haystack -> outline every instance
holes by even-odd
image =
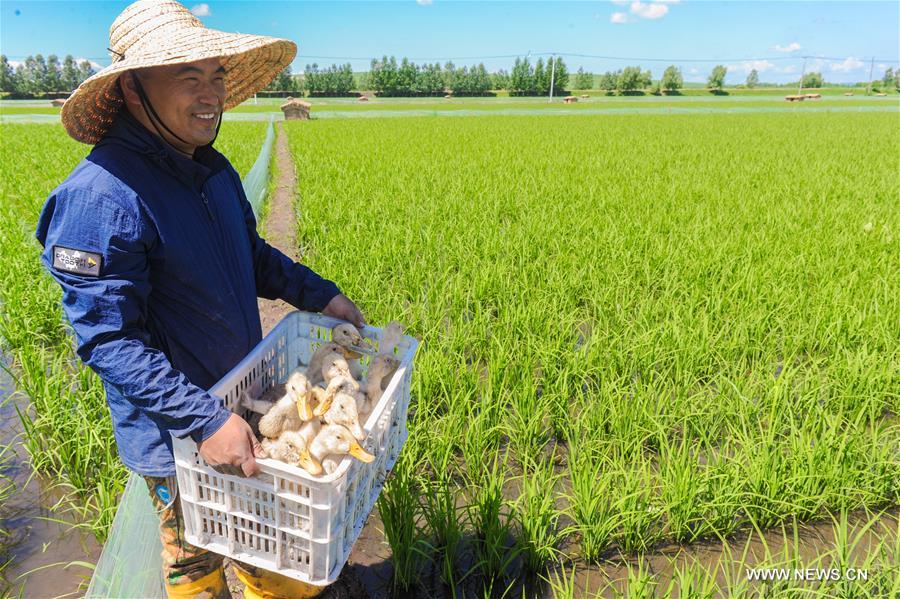
[[[805,98],[810,99],[821,99],[821,97],[822,97],[820,93],[813,93],[809,94],[805,94]]]
[[[578,98],[574,96],[566,96],[563,100],[565,104],[572,104],[577,102]]]
[[[65,104],[66,100],[64,99],[55,99],[51,100],[51,105],[54,107],[61,107]]]
[[[362,95],[358,97],[357,101],[360,102],[368,102],[369,100],[368,96]]]
[[[854,95],[853,92],[846,92],[842,95],[847,96],[852,96]]]
[[[807,97],[804,95],[787,95],[789,96],[785,96],[785,100],[792,102],[797,101],[802,101]]]
[[[583,99],[588,99],[590,96],[587,94],[582,94],[580,97]]]
[[[887,96],[887,93],[881,92],[875,94],[876,96],[883,97]]]
[[[444,99],[451,99],[452,97],[452,95],[450,94],[446,94],[442,97],[444,97]]]
[[[289,97],[285,103],[280,106],[286,120],[309,120],[311,104],[305,101]]]

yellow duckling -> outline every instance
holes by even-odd
[[[276,439],[264,438],[261,442],[262,452],[258,457],[276,459],[285,463],[302,467],[306,470],[315,469],[309,452],[307,440],[298,431],[283,431]]]
[[[366,435],[359,422],[359,415],[356,400],[352,395],[342,392],[338,392],[335,396],[329,408],[322,416],[323,420],[329,424],[333,424],[342,425],[348,429],[358,441],[364,440]]]
[[[384,354],[379,354],[373,358],[369,366],[368,376],[365,386],[365,390],[370,409],[376,405],[400,364],[400,360],[392,355]]]
[[[323,472],[322,460],[329,456],[341,456],[349,454],[365,463],[370,463],[376,458],[362,448],[349,430],[345,426],[334,424],[323,426],[309,447],[313,470],[307,469],[312,475],[319,475]]]
[[[280,389],[281,397],[273,404],[266,399],[252,400],[245,396],[242,400],[242,404],[247,408],[255,412],[264,414],[260,420],[259,427],[260,433],[267,438],[275,439],[285,430],[297,430],[302,424],[304,420],[303,416],[313,417],[309,399],[311,387],[307,378],[303,373],[295,371]],[[273,394],[269,392],[264,398]]]
[[[339,374],[330,378],[328,385],[324,390],[320,387],[313,387],[312,392],[318,403],[312,414],[316,416],[321,416],[328,411],[336,394],[340,391],[351,392],[359,389],[359,385],[351,376],[347,376],[343,374]]]
[[[362,370],[358,360],[363,353],[371,354],[375,353],[369,341],[365,339],[351,323],[342,323],[332,328],[332,341],[322,344],[314,353],[310,360],[307,371],[307,375],[313,385],[322,381],[321,366],[326,356],[333,352],[340,353],[347,361],[352,375],[357,379],[361,378]]]

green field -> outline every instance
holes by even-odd
[[[516,552],[536,575],[566,547],[569,555],[597,564],[615,554],[638,555],[661,543],[724,537],[739,529],[768,528],[792,519],[809,520],[843,509],[900,504],[900,385],[897,334],[900,329],[897,167],[900,151],[896,114],[814,115],[740,115],[537,118],[419,119],[287,123],[300,182],[300,244],[311,267],[340,283],[376,323],[398,318],[423,340],[415,368],[410,440],[381,508],[403,584],[418,580],[421,543],[447,583],[458,583],[464,572],[451,558],[466,535],[486,580],[504,580]],[[897,585],[900,575],[895,568],[880,584]]]
[[[898,257],[900,135],[894,98],[886,112],[831,113],[574,115],[564,119],[535,116],[443,117],[292,122],[284,124],[299,177],[297,240],[304,263],[340,285],[376,326],[397,318],[422,341],[413,377],[409,440],[377,506],[391,552],[394,588],[428,594],[442,584],[476,595],[523,596],[522,584],[549,579],[553,597],[581,596],[565,573],[625,564],[629,596],[653,596],[654,579],[639,561],[668,542],[693,547],[797,522],[834,518],[839,540],[819,560],[870,567],[869,595],[900,593],[900,533],[887,534],[863,551],[846,529],[847,511],[894,509],[900,504],[900,265]],[[25,442],[37,470],[61,476],[87,526],[104,539],[126,474],[116,457],[102,390],[93,374],[74,365],[56,285],[41,270],[32,231],[43,200],[88,150],[51,125],[1,125],[0,160],[0,338],[32,406]],[[675,575],[681,596],[754,596],[758,592],[800,592],[788,585],[751,586],[737,569],[745,559],[736,554],[725,563],[690,566]],[[216,144],[245,175],[264,137],[265,123],[226,123]],[[845,581],[808,587],[812,596],[861,596]],[[790,565],[790,555],[772,555],[762,565]]]

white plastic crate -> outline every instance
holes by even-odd
[[[397,350],[400,365],[363,427],[368,435],[361,445],[376,457],[369,465],[347,456],[333,474],[314,477],[302,469],[271,459],[259,459],[262,473],[250,478],[220,474],[205,463],[191,438],[172,438],[180,500],[184,514],[186,537],[189,543],[256,566],[316,585],[327,585],[337,578],[408,435],[406,425],[413,360],[418,344],[416,338],[404,336]],[[331,328],[343,321],[316,314],[295,311],[287,315],[262,341],[209,392],[224,399],[226,407],[244,416],[239,402],[244,392],[257,399],[274,385],[285,381],[296,368],[305,368],[317,346],[330,340]],[[367,326],[362,334],[377,347],[383,331]],[[367,355],[360,360],[364,370],[368,367]]]

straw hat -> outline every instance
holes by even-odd
[[[106,133],[124,102],[117,81],[120,74],[129,70],[158,66],[180,64],[218,57],[226,70],[225,79],[226,95],[224,110],[232,108],[269,84],[295,58],[297,47],[292,41],[264,36],[227,33],[207,28],[182,4],[170,0],[139,0],[126,8],[116,19],[110,28],[109,47],[113,63],[85,80],[66,101],[61,112],[61,120],[70,136],[83,143],[96,144]]]

